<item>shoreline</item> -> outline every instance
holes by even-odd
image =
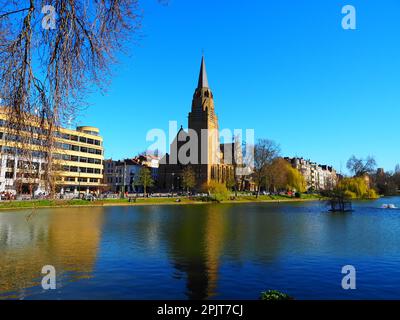
[[[130,202],[122,200],[120,201],[110,201],[108,200],[91,203],[90,202],[86,203],[56,203],[49,205],[40,205],[40,199],[35,201],[39,202],[39,205],[16,206],[18,205],[4,206],[0,201],[0,213],[4,211],[28,210],[56,208],[73,208],[118,207],[150,206],[190,205],[207,205],[230,204],[268,203],[285,203],[308,202],[323,201],[326,199],[320,198],[305,198],[307,199],[295,198],[291,199],[287,198],[288,199],[256,199],[226,200],[219,202],[215,202],[199,201],[183,199],[181,202],[175,202],[172,198],[170,202],[164,201],[147,202],[145,199],[138,199],[144,202]],[[24,203],[23,201],[13,201],[7,203],[16,204]],[[48,200],[52,202],[56,200]],[[25,200],[28,202],[31,200]]]

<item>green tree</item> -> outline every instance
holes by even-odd
[[[284,190],[286,189],[288,184],[287,179],[287,172],[288,162],[284,159],[280,157],[275,159],[274,159],[268,170],[268,175],[265,182],[266,184],[266,189],[267,189],[274,192]]]
[[[387,195],[393,195],[397,194],[398,185],[399,185],[397,181],[395,180],[398,178],[398,174],[390,172],[385,172],[382,170],[378,170],[376,174],[375,174],[371,177],[373,182],[374,188],[380,193],[378,194]]]
[[[363,177],[355,177],[353,178],[345,178],[340,181],[337,187],[336,192],[343,193],[346,198],[350,198],[369,199],[378,198],[375,190],[369,187],[367,180]]]
[[[268,183],[267,188],[274,191],[281,190],[288,190],[302,192],[306,192],[306,182],[303,175],[296,169],[291,166],[285,159],[281,158],[276,158],[269,167],[267,179],[266,183]]]
[[[188,166],[183,170],[182,177],[182,184],[185,189],[187,189],[188,192],[195,187],[196,183],[196,179],[194,169],[193,171],[192,167]]]
[[[144,194],[144,196],[146,196],[148,187],[152,187],[154,185],[154,181],[152,178],[150,169],[146,167],[142,167],[139,172],[134,182],[136,186],[143,186]]]
[[[292,190],[290,191],[305,192],[306,190],[306,182],[304,177],[298,170],[294,168],[289,164],[287,164],[286,171],[287,171],[286,176],[287,174],[287,189]]]
[[[394,174],[393,175],[393,184],[394,182],[396,189],[396,193],[399,189],[400,191],[400,165],[398,164],[397,163]]]
[[[205,184],[202,189],[208,193],[211,197],[218,201],[226,200],[229,196],[229,192],[225,184],[218,182],[214,180],[209,181],[211,182]]]

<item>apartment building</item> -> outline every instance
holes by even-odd
[[[59,164],[59,171],[57,172],[58,180],[56,184],[60,193],[69,192],[83,192],[87,193],[92,192],[99,193],[104,186],[103,181],[104,152],[103,145],[103,141],[98,128],[90,126],[79,126],[75,130],[65,129],[61,129],[58,134],[56,146],[55,162]]]
[[[116,160],[109,159],[104,161],[104,181],[107,185],[109,191],[114,192],[120,192],[124,191],[130,193],[137,192],[141,192],[142,188],[139,186],[133,184],[140,171],[144,166],[150,169],[153,181],[156,182],[158,179],[158,170],[160,158],[156,156],[148,155],[141,155],[132,159]]]
[[[80,193],[99,192],[104,185],[102,181],[103,177],[103,141],[98,128],[87,126],[81,126],[74,129],[59,128],[56,133],[52,164],[55,176],[56,192],[63,193]],[[21,135],[28,134],[22,130],[19,136],[7,130],[7,115],[0,111],[0,192],[7,192],[13,194],[30,194],[47,193],[44,175],[45,170],[48,165],[45,148],[42,146],[46,144],[45,136],[46,130],[38,127],[31,127],[28,131],[36,133],[29,139],[29,144],[20,145]],[[26,152],[22,148],[30,151]]]
[[[325,165],[321,165],[315,162],[301,158],[296,157],[292,158],[286,157],[284,159],[290,163],[293,167],[300,171],[305,178],[308,190],[314,190],[318,191],[325,190],[330,190],[336,185],[338,180],[338,176],[335,170],[332,166]]]

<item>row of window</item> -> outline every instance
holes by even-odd
[[[25,140],[22,139],[21,136],[12,134],[5,134],[2,132],[0,132],[0,139],[4,139],[3,138],[7,141],[18,142],[23,142],[27,144],[40,146],[44,147],[47,146],[47,141],[41,139],[29,137],[25,137]],[[56,145],[57,147],[65,150],[69,150],[94,154],[101,155],[102,151],[98,149],[91,148],[85,147],[81,147],[74,145],[67,144],[58,142]]]
[[[101,145],[101,141],[100,140],[83,137],[76,135],[69,134],[58,132],[56,132],[55,135],[60,138],[73,141],[78,141],[84,143],[100,146]],[[23,131],[40,135],[46,135],[48,134],[48,130],[41,128],[33,126],[24,125],[23,127],[22,125],[21,131]],[[10,126],[7,120],[0,119],[0,127],[4,127],[8,126],[12,129],[12,125]],[[90,132],[90,134],[98,135],[97,134],[96,132]]]
[[[17,148],[8,146],[4,146],[0,145],[1,153],[6,154],[15,155],[13,156],[24,155],[27,153],[27,150],[24,150],[20,148]],[[44,158],[48,155],[47,154],[46,152],[31,150],[29,150],[29,155],[33,157],[34,158]]]
[[[71,182],[77,182],[75,181],[86,183],[88,182],[93,183],[99,183],[100,179],[94,178],[87,178],[81,177],[77,179],[78,178],[72,177],[66,177],[64,181]],[[17,173],[16,178],[34,179],[38,179],[40,174]],[[7,171],[6,173],[5,171],[5,178],[10,179],[14,179],[14,172],[10,171],[11,172]],[[40,175],[40,179],[43,180],[45,179],[45,175]]]
[[[106,182],[110,184],[117,183],[123,183],[123,178],[121,177],[107,177],[106,181],[108,181]],[[134,177],[131,177],[129,178],[130,184],[133,184],[134,180]]]
[[[37,170],[41,169],[42,170],[46,170],[47,163],[32,162],[20,160],[18,160],[17,167],[17,168],[22,169]],[[57,155],[56,158],[66,160],[80,162],[84,163],[101,164],[101,160],[97,159],[72,156],[65,157],[63,156],[61,157],[63,158],[57,157],[61,155]],[[15,160],[13,159],[7,159],[6,163],[6,167],[9,168],[14,168],[15,166]],[[84,169],[86,169],[87,168],[82,168],[81,172],[85,172]]]
[[[99,169],[82,167],[72,166],[68,166],[64,165],[62,166],[61,167],[61,171],[72,172],[88,173],[95,174],[102,174],[102,171],[104,170]]]
[[[18,160],[17,167],[18,169],[33,170],[39,170],[40,167],[41,169],[42,170],[46,170],[46,163],[32,162],[20,160]],[[15,166],[15,160],[11,159],[7,159],[6,163],[6,167],[9,168],[14,168]]]
[[[86,157],[80,157],[71,155],[61,154],[54,154],[53,158],[61,160],[78,162],[85,163],[96,164],[101,165],[103,160],[94,158]],[[24,154],[23,150],[14,148],[13,147],[3,146],[0,145],[1,154],[2,153],[13,155]],[[45,152],[31,151],[32,157],[37,158],[45,158],[46,154]],[[13,168],[15,162],[11,159],[7,159],[7,168]],[[46,164],[42,163],[42,170],[45,170],[45,165]],[[28,166],[29,161],[23,164]],[[33,162],[34,166],[38,164],[37,162]]]
[[[61,160],[77,162],[85,163],[98,164],[102,164],[102,160],[93,158],[85,157],[80,157],[71,155],[63,154],[56,154],[55,153],[54,158]]]
[[[60,142],[56,143],[56,147],[64,150],[68,150],[86,153],[94,154],[98,155],[102,155],[102,150],[98,149],[90,148],[74,145],[63,143],[58,143]]]
[[[112,170],[105,170],[106,174],[111,175],[122,175],[124,174],[124,170],[120,169],[116,169],[115,172]],[[126,174],[128,174],[132,176],[134,176],[138,171],[139,170],[131,169],[130,171],[126,171]]]
[[[22,178],[29,179],[38,179],[40,175],[40,180],[41,179],[44,180],[46,176],[42,175],[37,174],[39,173],[31,173],[17,172],[16,174],[16,178],[18,179]],[[14,179],[14,171],[6,171],[5,174],[5,178],[10,179]]]
[[[114,178],[112,177],[107,177],[107,183],[111,184],[115,182],[116,184],[117,183],[122,183],[123,181],[122,177],[115,177],[115,181],[114,182]]]
[[[20,129],[22,131],[36,134],[41,135],[46,135],[48,134],[48,130],[41,128],[33,126],[25,125],[20,126],[19,124],[18,124],[14,126],[12,124],[10,125],[8,121],[1,119],[0,120],[0,127],[7,127],[7,126],[11,129],[16,128]]]
[[[91,144],[92,145],[101,146],[101,141],[96,139],[88,138],[80,136],[69,134],[58,132],[56,134],[57,137],[67,140],[75,141],[83,143]]]
[[[7,141],[24,143],[32,145],[43,146],[43,147],[47,145],[47,141],[42,139],[34,138],[30,136],[25,137],[25,139],[22,139],[22,137],[18,135],[12,134],[6,134],[2,132],[0,132],[0,139],[3,139]]]
[[[80,182],[84,182],[87,183],[85,182],[95,183],[99,183],[99,179],[93,178],[89,178],[79,177],[78,179],[74,177],[67,177],[63,180],[69,182],[76,182],[76,181]]]

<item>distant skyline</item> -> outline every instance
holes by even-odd
[[[400,151],[393,142],[397,137],[397,130],[400,117],[400,44],[398,40],[400,3],[395,0],[373,1],[326,1],[306,0],[295,2],[287,0],[277,2],[261,0],[253,1],[171,0],[168,6],[162,6],[156,0],[142,2],[144,16],[142,34],[137,45],[129,45],[129,56],[121,56],[119,64],[114,67],[112,81],[105,95],[94,92],[89,97],[90,107],[81,113],[76,124],[98,126],[104,139],[105,157],[116,159],[131,157],[144,150],[150,145],[145,139],[148,131],[153,128],[168,130],[169,121],[176,121],[186,127],[192,96],[197,83],[202,51],[206,58],[209,84],[214,94],[215,106],[221,128],[255,129],[256,138],[271,138],[280,144],[283,156],[301,156],[346,172],[346,162],[352,154],[361,157],[374,155],[379,166],[391,171],[400,160]],[[357,30],[343,30],[341,8],[347,4],[353,5],[357,11]]]

